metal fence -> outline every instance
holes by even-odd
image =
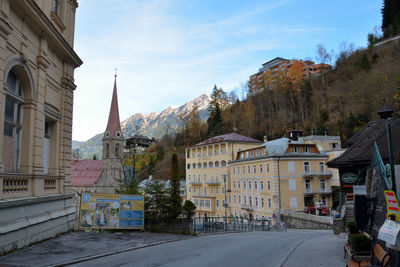
[[[236,232],[255,231],[286,231],[285,224],[281,223],[277,223],[273,226],[271,220],[261,219],[257,219],[250,221],[242,218],[228,217],[194,217],[193,220],[193,232],[198,233],[225,232],[224,231]]]

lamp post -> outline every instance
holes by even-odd
[[[223,175],[224,185],[224,193],[225,197],[224,195],[225,201],[224,200],[225,216],[225,232],[227,229],[227,204],[228,206],[227,201],[227,197],[226,192],[227,190],[226,185],[226,181],[227,175],[225,174]]]

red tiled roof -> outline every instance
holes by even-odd
[[[110,110],[107,127],[106,126],[106,131],[108,130],[110,133],[110,138],[115,138],[116,136],[115,135],[117,131],[120,131],[122,135],[120,124],[119,112],[118,105],[117,89],[116,82],[116,75],[115,77],[114,86],[111,104]],[[123,138],[122,136],[120,137]]]
[[[100,176],[102,172],[103,165],[102,160],[72,160],[71,165],[71,185],[76,187],[81,186],[93,186]]]
[[[202,142],[195,145],[193,146],[199,146],[209,144],[224,142],[236,142],[255,143],[263,143],[262,141],[258,140],[245,136],[235,133],[231,133],[229,134],[228,134],[217,136],[207,139]]]

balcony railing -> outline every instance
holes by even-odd
[[[189,184],[194,185],[202,185],[201,181],[199,180],[192,180],[194,181],[189,181]]]
[[[317,194],[318,192],[318,190],[315,190],[314,188],[314,190],[310,188],[306,188],[304,191],[304,194]]]
[[[7,199],[24,197],[37,196],[43,196],[58,193],[64,193],[61,187],[59,181],[62,177],[57,176],[39,175],[34,176],[30,174],[18,173],[5,173],[0,175],[0,199]]]
[[[253,205],[245,204],[241,204],[241,209],[248,210],[250,211],[253,210]]]
[[[319,194],[331,194],[332,192],[332,190],[330,189],[323,189],[325,190],[321,190],[320,189]]]
[[[312,177],[316,176],[323,177],[328,177],[332,176],[332,171],[328,170],[323,170],[325,171],[305,171],[303,175],[303,177]]]
[[[204,194],[198,193],[194,193],[193,192],[192,197],[208,198],[215,198],[215,196]]]
[[[206,184],[211,185],[220,185],[220,183],[219,179],[209,179],[211,180],[207,180],[206,183]]]

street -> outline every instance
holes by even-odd
[[[143,248],[79,263],[73,266],[193,266],[344,266],[345,262],[343,258],[343,245],[346,239],[335,236],[329,231],[289,231],[287,232],[252,232],[225,234],[205,236]]]

